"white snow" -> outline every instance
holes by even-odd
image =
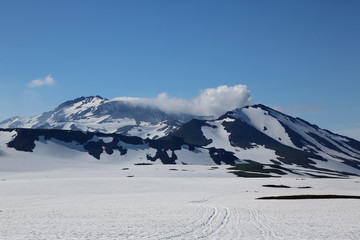
[[[90,240],[107,239],[147,239],[151,240],[170,239],[250,239],[327,239],[360,239],[360,227],[358,223],[360,216],[360,207],[359,200],[345,199],[311,200],[254,200],[258,197],[280,195],[305,194],[338,194],[359,195],[360,179],[335,180],[327,179],[299,179],[293,178],[271,179],[252,179],[213,177],[200,176],[198,166],[181,166],[178,171],[173,171],[167,166],[135,166],[126,171],[106,164],[107,167],[90,169],[71,169],[36,172],[1,172],[0,187],[0,239],[8,240],[37,239],[86,239]],[[288,189],[264,188],[264,184],[283,184],[292,187]],[[141,172],[148,174],[152,172],[152,176],[138,176]],[[206,170],[210,173],[222,170]],[[310,189],[298,189],[309,185]],[[180,177],[185,175],[193,177]],[[125,177],[131,175],[135,177]]]
[[[207,126],[203,126],[201,129],[205,138],[213,140],[212,141],[209,145],[205,146],[209,148],[212,147],[227,149],[233,149],[234,147],[230,145],[229,138],[230,134],[226,131],[222,125],[222,120],[218,121],[213,121],[215,122],[210,121],[206,122],[211,125],[211,127]]]
[[[279,178],[253,179],[238,178],[233,174],[228,173],[228,166],[211,165],[212,161],[205,149],[190,151],[184,145],[181,151],[176,151],[178,165],[162,165],[159,160],[151,162],[146,159],[146,154],[155,155],[155,149],[149,150],[146,145],[129,145],[122,142],[118,144],[129,150],[127,154],[121,157],[118,151],[111,155],[101,155],[101,159],[97,160],[85,152],[79,151],[83,147],[70,143],[61,143],[56,140],[45,141],[40,138],[33,153],[21,152],[4,146],[15,136],[14,132],[0,132],[0,240],[48,239],[80,240],[117,239],[123,240],[134,239],[154,240],[167,239],[210,239],[327,239],[360,239],[360,207],[359,200],[347,199],[305,200],[254,200],[258,197],[278,195],[307,194],[335,194],[360,195],[360,178],[340,179],[314,179],[290,177]],[[237,157],[255,156],[258,160],[266,163],[269,159],[277,157],[273,151],[261,146],[254,145],[251,149],[235,148],[226,141],[228,134],[219,121],[212,124],[218,128],[202,127],[205,137],[220,136],[217,141],[223,141],[223,148],[234,150]],[[264,188],[264,184],[289,185],[290,189]],[[133,165],[136,163],[153,163],[149,166]],[[295,165],[292,167],[299,172],[306,170]],[[339,167],[337,162],[333,161],[330,166]],[[181,163],[194,163],[200,165],[181,165]],[[317,166],[321,167],[322,162],[317,161]],[[102,138],[108,142],[111,138]],[[312,188],[299,189],[308,186]]]
[[[151,122],[146,122],[142,121],[138,126],[134,126],[134,127],[126,133],[131,136],[136,136],[140,137],[144,139],[148,138],[153,139],[162,137],[166,136],[169,130],[169,126],[164,122],[161,122],[157,124],[149,123]]]
[[[279,114],[277,117],[278,119],[305,139],[314,145],[318,148],[322,150],[322,152],[327,154],[329,157],[334,156],[341,157],[339,158],[356,159],[349,156],[360,157],[360,151],[354,149],[349,146],[350,150],[336,143],[333,139],[338,139],[338,137],[334,135],[331,135],[327,132],[321,129],[316,129],[306,124],[302,121],[295,119],[296,123],[288,119],[284,116]],[[343,151],[349,155],[333,150],[327,147],[308,134],[311,133],[315,135],[325,139],[332,144],[342,151]]]
[[[249,124],[253,126],[260,131],[277,141],[281,143],[292,147],[297,148],[292,142],[289,136],[284,128],[277,119],[272,116],[266,111],[260,108],[250,107],[248,108],[243,108],[235,110],[233,115],[235,118],[239,118],[246,121]]]
[[[278,160],[276,159],[280,157],[278,156],[277,156],[274,150],[266,148],[265,146],[260,145],[256,145],[252,148],[244,149],[236,153],[236,156],[240,158],[241,159],[246,159],[255,160],[260,163],[263,164],[274,164],[269,160]]]
[[[187,146],[182,146],[182,150],[180,151],[175,151],[175,153],[178,159],[176,161],[177,164],[181,164],[200,165],[214,165],[214,161],[211,158],[208,152],[202,149],[197,149],[193,151],[188,150]]]
[[[221,148],[234,153],[235,156],[240,160],[251,160],[256,161],[260,163],[267,164],[272,164],[271,160],[276,160],[279,156],[276,155],[274,150],[266,148],[265,146],[259,146],[255,144],[250,148],[245,149],[237,147],[235,147],[230,144],[229,137],[230,133],[227,132],[222,124],[223,121],[229,121],[227,119],[211,122],[206,122],[212,125],[212,127],[204,126],[201,128],[205,138],[214,140],[214,141],[205,147],[209,148],[212,147]]]
[[[346,144],[349,140],[343,137],[332,134],[322,129],[313,126],[299,119],[295,119],[275,111],[268,112],[259,107],[249,107],[235,110],[232,116],[241,119],[275,140],[276,140],[285,145],[298,149],[291,140],[283,125],[285,125],[298,134],[314,146],[308,145],[301,150],[305,150],[311,148],[317,152],[317,154],[322,155],[326,154],[325,158],[332,159],[335,157],[355,160],[360,157],[360,151],[355,149],[348,145],[342,145],[335,141],[341,141]],[[312,134],[322,138],[340,150],[344,152],[344,153],[330,148],[309,134]],[[314,148],[315,145],[318,149]]]
[[[79,114],[90,109],[93,109],[97,107],[106,100],[99,98],[95,97],[89,102],[79,101],[70,107],[66,108],[64,108],[64,113],[66,117],[68,117],[75,114]]]
[[[95,131],[99,131],[105,133],[112,133],[117,132],[118,129],[125,126],[129,126],[136,125],[136,121],[134,119],[128,118],[115,119],[111,119],[109,115],[108,115],[103,116],[98,118],[93,116],[91,118],[71,121],[73,122],[70,123],[83,131],[89,131],[87,130],[92,129]],[[63,129],[71,129],[68,127],[64,126]]]
[[[118,117],[119,110],[116,101],[103,99],[98,97],[89,97],[73,103],[68,103],[61,107],[34,117],[13,118],[1,124],[0,128],[44,128],[44,124],[48,128],[70,130],[77,129],[77,130],[93,132],[114,133],[123,133],[121,129],[125,127],[129,129],[129,135],[142,137],[143,138],[156,138],[165,136],[174,126],[168,124],[162,121],[160,117],[158,117],[158,123],[142,122],[139,125],[137,120],[130,117]],[[157,115],[148,109],[148,114]],[[113,101],[115,103],[108,106],[105,106]]]

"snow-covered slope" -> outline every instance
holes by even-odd
[[[155,107],[135,105],[130,102],[119,100],[110,100],[97,96],[92,97],[83,97],[68,101],[60,105],[55,109],[37,116],[25,118],[17,117],[8,119],[0,123],[0,128],[28,128],[51,129],[77,130],[94,132],[117,133],[145,138],[149,138],[153,139],[165,136],[171,131],[179,127],[182,123],[187,121],[195,116],[185,114],[175,114],[167,113]]]
[[[233,110],[227,113],[215,120],[193,120],[185,124],[180,128],[169,135],[182,138],[188,143],[208,149],[215,159],[228,163],[232,160],[236,162],[256,164],[257,168],[272,167],[289,172],[303,172],[309,175],[318,176],[323,176],[349,174],[360,175],[360,142],[347,137],[338,135],[322,129],[303,120],[286,115],[263,105],[254,105]],[[235,170],[240,170],[245,166],[240,166]]]
[[[220,118],[212,121],[198,120],[193,120],[185,124],[169,136],[154,140],[118,134],[111,134],[62,130],[30,129],[6,129],[0,130],[0,156],[1,168],[8,171],[12,168],[29,169],[57,168],[64,165],[68,167],[94,163],[94,162],[132,165],[165,164],[192,165],[228,165],[228,172],[239,176],[252,177],[289,176],[337,177],[354,176],[360,176],[360,158],[357,154],[350,156],[343,153],[341,156],[331,155],[318,149],[312,151],[310,147],[301,149],[288,146],[271,138],[237,117],[232,111]]]
[[[148,139],[144,140],[139,137],[133,136],[127,136],[119,134],[110,134],[64,130],[32,129],[0,129],[0,160],[26,161],[29,166],[36,163],[39,159],[47,159],[51,164],[55,166],[60,162],[71,161],[75,166],[82,163],[99,161],[104,162],[109,162],[121,164],[143,165],[162,164],[181,164],[204,165],[216,165],[206,149],[195,149],[191,146],[177,139],[161,140],[152,140]],[[2,163],[0,169],[5,167],[6,163]],[[31,161],[37,159],[34,163]]]
[[[54,155],[67,153],[67,149],[76,150],[76,155],[70,152],[68,156],[83,155],[104,161],[109,158],[116,159],[120,162],[129,161],[134,164],[145,163],[212,165],[234,165],[231,171],[240,176],[274,176],[285,175],[330,176],[334,177],[356,175],[360,175],[360,142],[347,137],[338,135],[298,118],[294,118],[263,105],[256,105],[235,109],[216,119],[197,119],[190,115],[166,113],[157,108],[131,104],[122,100],[109,100],[98,97],[84,97],[63,103],[54,110],[35,117],[10,119],[1,123],[0,140],[0,157],[7,156],[9,148],[45,157],[44,152],[50,152]],[[49,148],[60,145],[62,150]]]
[[[241,108],[228,113],[227,115],[236,119],[240,119],[258,130],[268,136],[282,144],[290,147],[308,152],[319,154],[326,159],[339,159],[360,160],[360,144],[359,142],[347,137],[338,135],[326,130],[322,129],[299,118],[294,118],[279,112],[263,105],[253,105],[255,106]]]

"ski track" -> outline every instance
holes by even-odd
[[[64,214],[68,208],[59,206],[55,209],[47,207],[43,209],[39,204],[22,208],[17,207],[16,210],[3,209],[0,213],[0,223],[5,224],[5,228],[0,226],[0,239],[8,240],[27,239],[86,239],[90,240],[101,239],[125,239],[148,240],[165,240],[172,239],[176,240],[201,239],[217,240],[228,239],[286,239],[283,232],[276,232],[285,230],[278,227],[275,222],[270,222],[261,208],[255,208],[247,206],[240,206],[221,204],[201,200],[190,202],[183,208],[179,207],[173,211],[166,209],[167,214],[156,215],[158,208],[147,212],[141,209],[134,215],[129,214],[135,209],[121,209],[123,215],[116,216],[120,213],[109,209],[77,209],[81,211],[73,213]],[[159,222],[148,222],[154,213],[154,221],[159,216]],[[123,220],[127,217],[131,218],[130,223]],[[161,216],[169,216],[167,221]],[[24,226],[20,229],[16,229],[16,226]],[[312,239],[308,236],[303,239]],[[274,230],[275,225],[278,231]],[[13,221],[18,218],[18,222]],[[181,215],[181,218],[175,217]]]
[[[279,239],[276,235],[274,231],[271,226],[267,223],[266,222],[266,218],[263,217],[263,213],[260,211],[256,209],[247,209],[249,212],[250,219],[249,219],[252,224],[258,229],[261,234],[260,238],[258,239]]]
[[[342,180],[318,180],[276,179],[194,179],[150,178],[136,179],[103,177],[36,179],[31,178],[15,179],[9,175],[0,182],[0,240],[52,240],[56,239],[77,240],[107,240],[111,239],[128,240],[216,240],[301,239],[360,239],[360,230],[357,220],[360,216],[358,200],[284,201],[259,201],[254,198],[264,195],[305,192],[319,193],[332,191],[350,194],[357,194],[360,181],[356,179]],[[262,187],[263,182],[285,183],[295,188],[291,189],[270,189]],[[294,186],[311,185],[313,189],[299,190]]]
[[[184,222],[185,227],[180,223],[176,226],[182,226],[174,229],[168,229],[171,231],[152,234],[153,235],[142,236],[142,239],[154,239],[158,240],[175,239],[221,239],[221,237],[217,238],[214,238],[222,229],[226,227],[230,217],[230,209],[224,206],[216,206],[205,204],[207,205],[197,205],[197,214],[195,219],[184,219],[179,222]]]
[[[237,207],[231,208],[221,205],[214,205],[206,204],[200,200],[199,203],[191,203],[197,205],[196,214],[193,219],[181,219],[175,228],[166,229],[166,231],[156,232],[152,234],[148,235],[134,236],[134,239],[164,240],[173,239],[177,240],[184,239],[224,239],[228,237],[232,239],[246,239],[245,235],[249,233],[256,237],[250,239],[284,239],[279,237],[270,225],[267,219],[262,211],[254,208],[239,208]]]
[[[144,239],[156,239],[161,240],[174,239],[178,240],[183,239],[223,239],[227,237],[234,239],[246,239],[245,235],[251,234],[254,237],[250,239],[283,239],[277,235],[269,223],[266,217],[262,211],[254,208],[231,208],[221,205],[211,205],[207,204],[205,205],[199,205],[197,212],[197,218],[192,221],[188,219],[188,223],[186,227],[176,229],[172,229],[168,233],[164,232],[153,235],[144,236]]]

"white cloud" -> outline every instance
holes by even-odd
[[[30,87],[35,87],[46,86],[50,86],[55,84],[55,81],[51,75],[46,76],[45,78],[41,79],[36,79],[30,82],[27,86]]]
[[[211,88],[203,90],[198,97],[193,100],[192,102],[194,106],[194,110],[197,112],[201,112],[205,115],[213,115],[217,116],[222,114],[230,110],[250,104],[251,102],[250,90],[244,85],[237,85],[230,87],[224,85],[216,88]]]
[[[156,98],[140,98],[122,97],[113,99],[113,101],[124,101],[134,105],[139,105],[152,107],[156,107],[166,112],[175,113],[183,113],[206,116],[219,116],[228,111],[251,104],[252,100],[251,99],[250,90],[244,85],[228,86],[224,85],[216,88],[209,88],[200,92],[199,96],[191,100],[187,100],[169,97],[168,94],[164,93],[159,94]]]

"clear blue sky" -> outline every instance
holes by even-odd
[[[277,107],[292,115],[301,117],[324,128],[343,133],[349,130],[360,138],[360,0],[308,0],[265,0],[261,1],[221,0],[216,1],[206,0],[142,0],[96,0],[63,0],[59,1],[37,0],[1,0],[0,8],[0,121],[15,115],[30,116],[52,109],[64,101],[81,96],[98,95],[109,98],[124,96],[139,97],[154,97],[164,91],[172,97],[187,99],[195,98],[202,89],[226,85],[231,86],[239,84],[247,85],[255,102]],[[36,79],[44,80],[50,74],[56,84],[31,87],[27,84]]]

